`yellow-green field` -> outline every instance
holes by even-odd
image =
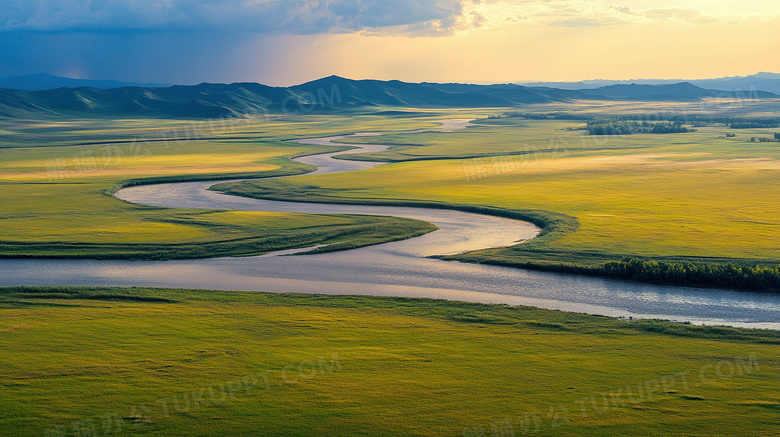
[[[152,178],[193,179],[218,177],[222,175],[267,176],[309,171],[308,167],[289,161],[289,157],[336,149],[282,142],[278,138],[331,134],[358,127],[362,130],[416,128],[436,124],[410,120],[390,120],[378,117],[348,120],[343,117],[295,116],[280,120],[216,121],[202,126],[200,122],[147,120],[89,120],[10,123],[0,137],[0,222],[0,256],[71,256],[157,258],[260,253],[268,250],[342,240],[345,233],[360,235],[372,242],[385,240],[376,233],[380,224],[396,230],[393,238],[415,235],[432,229],[427,224],[406,220],[366,217],[309,216],[277,213],[172,210],[127,204],[108,195],[107,191],[129,180]],[[226,139],[205,139],[217,131]],[[287,240],[270,242],[270,238]]]
[[[414,160],[379,167],[366,172],[295,177],[283,184],[319,187],[324,194],[336,189],[341,197],[433,200],[451,203],[487,205],[516,209],[538,209],[572,215],[580,224],[579,228],[547,245],[547,249],[562,252],[591,252],[624,255],[718,257],[780,260],[780,219],[776,213],[780,208],[780,146],[776,143],[750,143],[750,136],[772,136],[773,131],[764,129],[731,130],[726,127],[700,127],[697,132],[677,134],[641,134],[629,136],[591,137],[586,132],[564,130],[583,126],[585,122],[552,120],[520,120],[513,124],[479,125],[464,132],[391,135],[375,139],[388,144],[404,144],[375,155],[377,159]],[[499,153],[504,156],[463,159],[450,159],[459,156],[475,156]],[[738,135],[734,138],[717,138],[733,132]],[[419,160],[419,158],[444,157],[449,159]]]
[[[562,436],[630,435],[643,436],[769,436],[778,434],[779,388],[778,332],[694,326],[654,321],[628,321],[529,308],[411,299],[144,289],[0,288],[0,349],[13,352],[0,354],[0,434],[7,436],[54,435],[87,435],[224,436],[343,436],[362,435],[427,436],[517,435]]]

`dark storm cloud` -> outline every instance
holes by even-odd
[[[210,30],[292,34],[347,33],[370,29],[400,26],[428,27],[441,31],[454,24],[462,13],[461,0],[211,0],[5,0],[0,8],[0,31],[41,31],[45,32],[72,31],[105,32],[135,30]]]
[[[0,76],[42,72],[69,77],[112,79],[137,82],[178,83],[196,83],[202,81],[229,81],[255,79],[290,85],[295,80],[288,77],[288,70],[301,67],[290,63],[307,53],[318,34],[397,34],[409,36],[441,36],[452,32],[461,21],[463,10],[461,3],[469,3],[476,0],[0,0]],[[306,76],[313,79],[317,72]]]
[[[252,63],[255,58],[267,58],[276,50],[284,50],[284,47],[260,47],[258,52],[249,52],[242,44],[242,36],[212,32],[183,32],[122,32],[100,33],[70,32],[6,32],[0,36],[0,77],[19,74],[28,74],[41,72],[75,78],[104,78],[136,82],[181,83],[192,84],[206,80],[219,81],[230,81],[236,78],[249,78],[247,74],[239,74],[247,70],[260,74],[264,73],[263,63]]]

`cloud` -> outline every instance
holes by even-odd
[[[497,27],[507,23],[522,22],[529,25],[545,25],[557,27],[589,27],[667,22],[696,24],[727,23],[731,24],[752,19],[760,19],[767,20],[780,15],[780,3],[770,0],[725,0],[721,2],[713,2],[709,0],[688,0],[684,2],[677,0],[658,0],[651,2],[644,0],[477,0],[470,2],[463,2],[465,17],[475,11],[485,18],[479,22],[481,28]],[[685,7],[679,7],[680,3],[685,3]]]
[[[0,31],[32,31],[55,32],[61,31],[104,32],[133,30],[152,31],[210,30],[284,34],[351,33],[370,29],[411,26],[417,31],[424,29],[442,31],[455,26],[463,12],[461,0],[219,0],[5,0],[0,18]]]
[[[594,7],[577,12],[577,17],[550,22],[549,26],[574,27],[585,27],[640,23],[673,21],[700,24],[709,24],[723,21],[722,18],[708,15],[696,9],[674,8],[659,8],[639,10],[633,10],[626,6],[608,5],[604,7]]]
[[[600,26],[624,24],[627,22],[614,17],[580,17],[566,20],[555,21],[549,24],[550,26],[567,27],[587,27]]]
[[[698,10],[677,8],[666,8],[662,9],[651,9],[643,11],[642,15],[650,19],[657,20],[677,20],[695,23],[700,23],[704,24],[718,22],[719,20],[713,17],[705,15]]]
[[[402,34],[409,36],[439,36],[470,29],[486,29],[511,23],[536,24],[564,27],[586,27],[670,21],[704,24],[717,21],[734,22],[761,11],[760,16],[778,16],[779,7],[767,7],[769,0],[740,0],[740,6],[713,5],[705,0],[689,0],[687,8],[680,8],[674,0],[657,0],[650,9],[646,0],[108,0],[0,0],[0,31],[73,32],[101,33],[131,31],[196,31],[243,32],[262,34],[339,34],[360,33],[366,35]]]

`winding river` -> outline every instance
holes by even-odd
[[[282,202],[230,196],[208,190],[214,181],[149,185],[125,188],[115,194],[119,198],[131,202],[164,207],[228,209],[236,210],[387,215],[415,218],[436,224],[440,230],[415,238],[345,251],[301,256],[283,256],[302,250],[284,251],[259,256],[165,261],[0,259],[0,285],[144,286],[207,289],[419,297],[530,306],[617,317],[658,318],[704,324],[780,329],[780,295],[693,288],[649,285],[624,281],[437,260],[425,256],[458,253],[482,248],[506,246],[535,237],[540,230],[530,223],[464,212],[421,208]],[[381,151],[385,146],[366,144],[352,150],[301,157],[298,161],[318,166],[316,174],[364,170],[383,163],[333,159],[335,155]],[[442,131],[462,128],[467,120],[451,120],[443,122]],[[298,141],[316,144],[326,144],[342,136]]]

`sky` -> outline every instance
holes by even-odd
[[[0,0],[0,76],[41,72],[75,78],[185,84],[249,81],[284,87],[335,74],[349,78],[441,82],[492,83],[536,81],[573,81],[591,79],[691,79],[746,75],[762,72],[780,72],[780,2],[774,0],[253,0]]]

